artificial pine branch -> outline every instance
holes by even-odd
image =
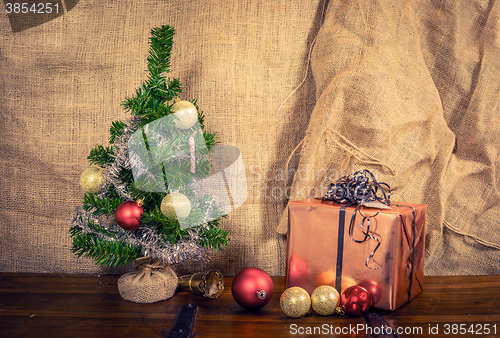
[[[92,211],[93,214],[97,216],[102,215],[112,215],[118,206],[124,201],[118,198],[114,198],[112,199],[108,197],[100,198],[97,194],[91,193],[85,193],[83,201],[83,207],[85,211]]]
[[[219,142],[215,133],[210,133],[206,131],[205,130],[205,126],[204,124],[205,120],[205,116],[203,111],[198,107],[196,99],[191,101],[196,107],[198,112],[198,119],[200,126],[203,131],[203,133],[204,141],[209,151],[211,151],[212,147],[213,146],[219,143]]]
[[[92,164],[96,164],[102,167],[111,163],[114,159],[114,155],[113,150],[111,146],[105,147],[101,145],[96,145],[90,152],[89,156],[87,157],[91,165]]]
[[[174,30],[170,25],[151,29],[150,48],[149,55],[147,59],[149,75],[147,80],[136,92],[135,96],[131,98],[126,98],[122,105],[125,109],[130,111],[134,115],[142,116],[144,124],[146,124],[170,113],[170,106],[163,104],[167,101],[173,100],[182,90],[179,79],[166,79],[165,74],[170,72],[170,58],[173,41]]]
[[[110,241],[104,240],[93,234],[86,234],[81,231],[81,229],[73,227],[70,232],[72,234],[73,240],[72,252],[76,254],[79,257],[85,257],[94,259],[97,264],[108,266],[117,266],[124,265],[141,256],[141,249],[131,245],[125,244],[118,241]]]
[[[149,55],[147,59],[148,63],[148,68],[153,79],[156,76],[170,71],[170,57],[173,44],[173,38],[175,31],[171,26],[164,25],[164,26],[151,29],[150,46]]]
[[[167,242],[175,244],[180,240],[185,238],[189,236],[189,231],[181,230],[177,219],[168,218],[162,214],[158,206],[157,206],[148,212],[144,213],[141,219],[142,223],[147,226],[155,229],[163,238]]]
[[[182,93],[182,87],[180,82],[179,79],[174,78],[172,79],[168,78],[170,79],[167,79],[167,86],[164,91],[165,101],[171,101],[181,93]]]
[[[200,234],[201,236],[201,244],[202,246],[218,250],[219,251],[223,250],[227,245],[230,239],[226,236],[228,236],[229,231],[223,229],[219,227],[219,220],[214,220],[208,223],[208,229]]]
[[[204,139],[208,149],[211,150],[212,146],[213,146],[219,143],[216,134],[203,131],[203,133]]]
[[[126,125],[124,122],[120,121],[114,121],[113,123],[112,121],[112,126],[110,128],[110,134],[109,143],[112,144],[122,135],[126,127]]]

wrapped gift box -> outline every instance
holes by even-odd
[[[348,286],[361,285],[371,290],[373,298],[373,307],[388,310],[394,310],[422,292],[424,265],[426,204],[391,203],[391,209],[379,209],[362,207],[356,213],[352,225],[350,220],[357,206],[348,206],[334,202],[309,198],[289,203],[289,223],[287,245],[287,287],[300,286],[311,294],[317,286],[328,284],[334,286],[341,294]],[[364,217],[369,217],[369,234],[375,238],[366,237],[363,231],[367,231],[368,221],[362,222]]]

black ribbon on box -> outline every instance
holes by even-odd
[[[373,269],[368,264],[380,246],[380,240],[370,233],[370,218],[377,216],[381,211],[391,205],[411,208],[413,216],[412,225],[412,247],[409,277],[410,281],[408,293],[408,301],[410,301],[413,281],[415,256],[416,226],[416,220],[415,209],[407,205],[390,204],[390,198],[391,190],[388,184],[382,182],[378,183],[371,171],[363,170],[341,178],[335,183],[331,183],[328,187],[327,194],[319,199],[326,201],[333,201],[338,203],[345,204],[340,208],[339,215],[338,237],[337,250],[336,275],[336,290],[341,294],[342,271],[344,247],[345,225],[345,211],[347,207],[356,205],[349,224],[349,236],[351,240],[357,243],[361,243],[367,240],[372,239],[376,240],[377,244],[375,248],[366,260],[365,264],[369,269]],[[361,240],[354,239],[353,234],[355,218],[358,212],[364,217],[361,223],[361,230],[365,237]],[[381,209],[372,216],[364,216],[360,211],[362,206]],[[385,186],[389,192],[386,193],[383,188]],[[366,223],[366,230],[363,228]]]

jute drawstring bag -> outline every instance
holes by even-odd
[[[137,303],[152,303],[168,299],[173,296],[178,285],[178,278],[174,271],[169,267],[165,265],[159,260],[155,260],[149,257],[145,257],[136,260],[134,271],[125,274],[120,277],[118,281],[118,288],[121,296],[126,300]]]

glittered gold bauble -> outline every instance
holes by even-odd
[[[160,208],[163,215],[170,218],[175,218],[182,219],[187,218],[191,211],[191,204],[189,200],[186,196],[182,194],[177,192],[173,192],[165,196],[162,201]]]
[[[85,193],[98,193],[102,187],[104,183],[105,179],[102,168],[89,168],[84,170],[80,177],[80,185]]]
[[[323,285],[316,288],[311,295],[311,302],[313,310],[317,313],[321,315],[331,315],[335,313],[340,296],[337,290],[333,287],[329,285]]]
[[[283,312],[288,316],[293,318],[297,318],[301,317],[305,315],[309,312],[311,305],[311,299],[307,291],[300,287],[295,286],[287,289],[283,292],[280,298],[280,306]]]
[[[175,126],[180,129],[188,129],[194,125],[198,119],[198,113],[196,107],[191,102],[187,101],[178,101],[172,106],[172,110],[177,118],[174,121]]]

